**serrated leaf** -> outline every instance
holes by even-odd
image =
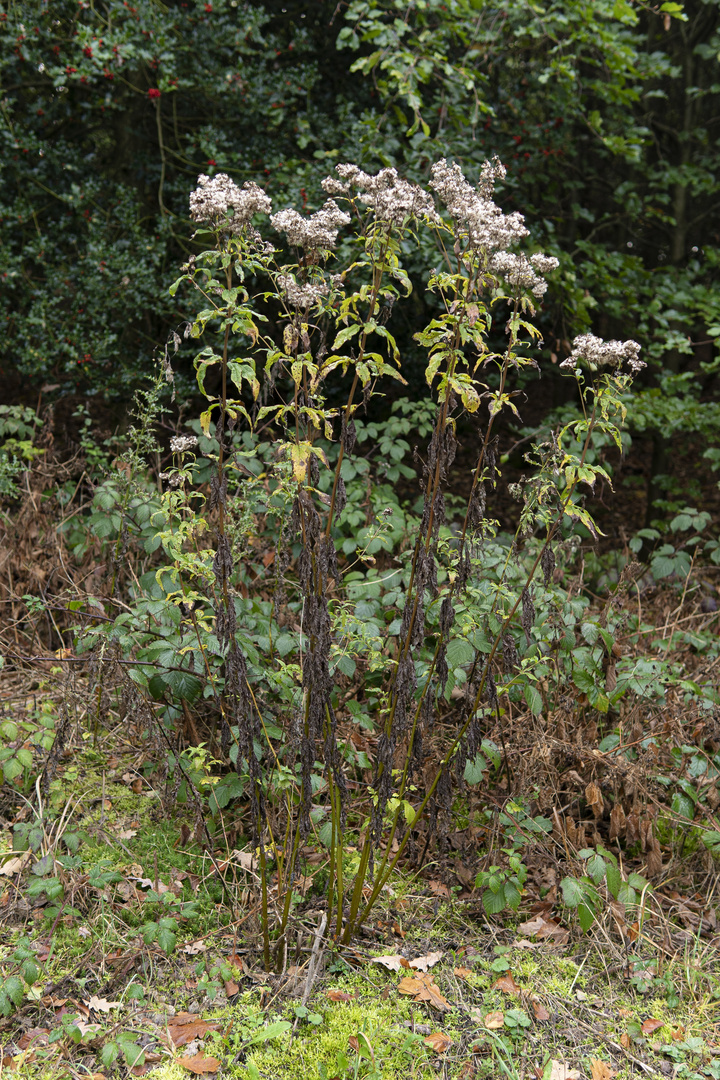
[[[570,907],[575,908],[582,902],[585,896],[585,891],[581,883],[576,878],[570,877],[565,877],[561,882],[561,887],[563,894],[563,900],[566,905]]]

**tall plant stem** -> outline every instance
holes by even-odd
[[[488,672],[504,636],[521,602],[521,596],[518,596],[494,639],[475,698],[465,721],[442,760],[434,779],[417,812],[413,824],[417,824],[422,818],[436,789],[443,772],[454,756],[481,703]],[[404,850],[410,835],[409,829],[400,843],[391,863],[385,866],[384,872],[378,874],[370,896],[359,915],[356,909],[351,911],[342,940],[346,944],[350,939],[356,925],[361,924],[373,906],[382,889],[392,874]],[[549,528],[545,543],[533,562],[526,579],[526,587],[531,583],[545,551],[560,526],[577,484],[577,479],[568,490],[554,521]],[[594,405],[580,461],[583,466],[588,451],[596,417],[596,405]],[[362,893],[362,883],[359,890],[360,897]]]

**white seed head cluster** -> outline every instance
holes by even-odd
[[[327,284],[321,282],[315,283],[310,282],[303,284],[298,284],[292,275],[279,275],[277,279],[278,286],[291,305],[300,308],[306,308],[328,295],[329,290]]]
[[[432,223],[440,223],[431,195],[418,185],[409,182],[398,176],[397,169],[385,168],[373,176],[352,164],[340,164],[335,167],[340,180],[328,176],[322,183],[323,189],[329,194],[351,195],[353,187],[360,192],[360,201],[371,208],[377,220],[395,226],[401,226],[410,219],[424,218]]]
[[[337,242],[337,234],[341,226],[350,223],[350,216],[344,213],[333,200],[329,199],[320,210],[308,217],[304,217],[293,209],[285,209],[272,216],[270,220],[275,229],[286,233],[289,244],[306,250],[331,250]]]
[[[232,216],[228,222],[234,231],[238,231],[247,224],[256,213],[270,214],[272,206],[271,200],[259,186],[250,180],[240,189],[227,174],[221,173],[211,178],[201,173],[198,179],[198,186],[190,196],[190,210],[192,219],[197,222],[225,223]]]
[[[513,254],[505,251],[495,252],[489,261],[489,267],[493,273],[503,277],[515,295],[531,292],[538,298],[542,297],[547,289],[547,282],[536,271],[546,273],[560,265],[556,258],[537,253],[528,259],[524,254]]]
[[[592,334],[584,334],[574,338],[571,355],[560,364],[561,368],[577,368],[582,360],[596,366],[606,366],[619,367],[625,360],[632,374],[636,374],[646,366],[645,362],[639,359],[640,345],[631,339],[621,342],[616,340],[606,341]]]
[[[197,446],[198,442],[198,437],[194,435],[171,436],[170,443],[170,448],[173,453],[182,453]]]
[[[505,250],[528,234],[523,215],[517,212],[505,215],[491,197],[495,181],[505,175],[505,169],[497,159],[483,165],[480,181],[477,189],[470,185],[457,164],[449,165],[444,158],[432,165],[432,178],[430,184],[457,224],[461,229],[466,230],[470,245],[475,249],[486,253]]]

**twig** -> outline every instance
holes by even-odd
[[[305,1005],[310,995],[316,977],[321,956],[324,951],[324,940],[327,923],[327,913],[323,912],[316,931],[310,959],[308,973],[302,999],[302,1004]]]

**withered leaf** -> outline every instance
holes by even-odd
[[[407,976],[403,978],[398,986],[398,991],[402,994],[413,996],[416,1001],[426,1001],[440,1011],[450,1010],[452,1007],[442,994],[430,973],[418,975],[414,977]]]
[[[443,957],[443,952],[432,952],[423,956],[415,958],[409,962],[409,967],[413,969],[425,972],[430,968],[436,965]]]
[[[345,1002],[352,1001],[356,996],[356,994],[352,994],[337,990],[331,990],[327,992],[328,999],[332,1001]]]
[[[604,1061],[600,1059],[591,1059],[591,1072],[592,1080],[611,1080],[616,1074],[614,1070]]]
[[[518,931],[523,934],[536,937],[542,940],[550,940],[554,943],[559,944],[565,944],[569,938],[569,932],[560,926],[553,920],[549,920],[540,915],[518,926]]]
[[[438,1031],[424,1038],[424,1042],[437,1053],[444,1053],[450,1047],[452,1040],[445,1033]]]
[[[179,1013],[168,1021],[168,1033],[173,1045],[177,1047],[183,1046],[197,1038],[203,1038],[208,1030],[218,1030],[221,1025],[217,1022],[207,1022],[199,1018],[195,1014]]]
[[[462,978],[466,979],[474,974],[472,970],[465,967],[454,967],[454,973],[458,978]]]
[[[539,1001],[533,1001],[532,1004],[533,1010],[535,1017],[538,1021],[546,1021],[550,1019],[550,1014],[544,1005]]]
[[[213,1057],[199,1053],[191,1057],[186,1057],[179,1059],[178,1064],[189,1071],[197,1075],[201,1075],[207,1073],[216,1073],[220,1067],[220,1061]]]
[[[642,1023],[641,1028],[643,1034],[650,1034],[659,1028],[663,1026],[663,1021],[653,1018],[648,1018]]]
[[[551,1062],[551,1067],[548,1080],[580,1080],[581,1074],[578,1070],[570,1068],[567,1064],[553,1059]]]
[[[399,971],[403,968],[407,969],[411,966],[406,958],[398,954],[370,958],[370,963],[375,963],[380,964],[392,971]]]
[[[510,993],[519,996],[522,991],[515,981],[511,972],[507,972],[507,973],[498,978],[491,989],[496,989],[506,993]]]
[[[83,1003],[91,1010],[100,1012],[109,1013],[111,1009],[116,1009],[122,1007],[122,1002],[118,1001],[112,1002],[94,995],[88,1000]]]
[[[495,1011],[486,1015],[483,1022],[485,1027],[489,1030],[500,1030],[504,1025],[504,1013],[500,1011]]]

